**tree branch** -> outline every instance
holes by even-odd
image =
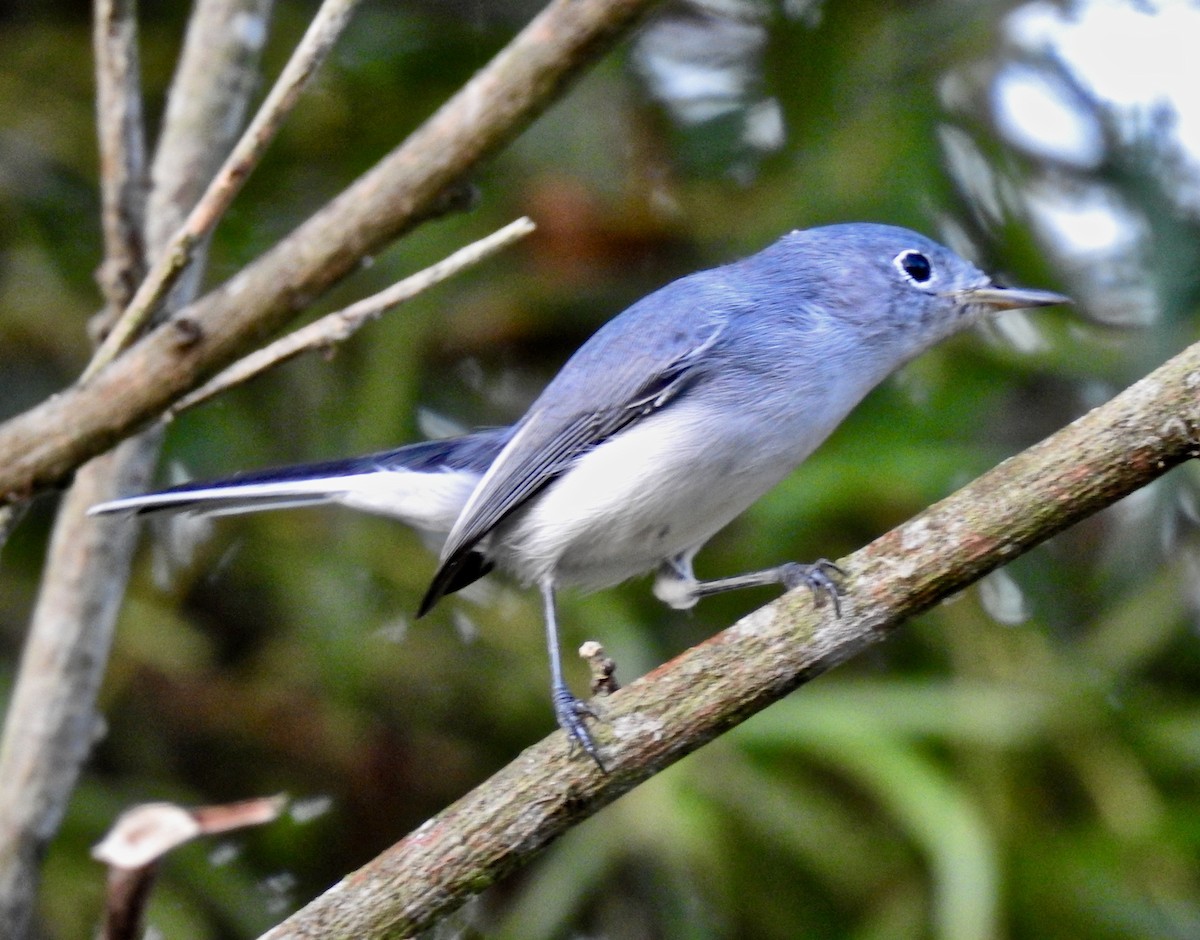
[[[110,540],[108,530],[91,529],[91,538],[80,539],[77,525],[67,524],[71,500],[66,500],[51,542],[49,565],[5,719],[0,751],[0,919],[17,938],[25,935],[35,902],[41,854],[56,829],[83,759],[95,737],[97,720],[91,707],[100,673],[87,666],[100,646],[99,660],[106,661],[107,634],[87,630],[98,610],[117,609],[125,583],[114,577],[115,594],[102,588],[131,546],[132,533]],[[94,12],[93,43],[96,62],[98,135],[105,258],[98,275],[111,314],[125,303],[144,270],[143,231],[147,184],[134,0],[97,0]],[[123,454],[95,460],[96,471],[81,473],[77,499],[95,499],[98,481],[105,476],[121,487],[142,482],[121,472]],[[81,590],[86,571],[99,570],[106,580],[97,594]],[[11,506],[12,523],[19,519],[18,507]],[[93,542],[98,531],[105,532],[102,541]]]
[[[431,266],[343,309],[327,315],[246,356],[170,407],[164,415],[165,420],[172,420],[175,416],[305,352],[328,349],[347,340],[367,323],[531,233],[536,227],[530,219],[523,216],[486,237],[464,247]]]
[[[136,527],[120,521],[110,524],[85,517],[94,502],[146,486],[157,457],[161,432],[156,429],[129,440],[83,467],[59,509],[31,626],[7,712],[0,750],[0,922],[12,937],[24,937],[33,911],[42,853],[56,831],[100,725],[95,706],[136,541]],[[261,44],[246,43],[249,36],[264,35],[270,0],[201,0],[193,14],[153,169],[155,188],[150,195],[144,233],[132,224],[141,219],[146,190],[140,130],[133,125],[140,109],[133,2],[97,1],[96,28],[101,164],[104,194],[106,251],[103,279],[114,313],[121,309],[143,268],[142,241],[155,248],[177,226],[230,145],[252,88]],[[197,282],[194,276],[177,296],[187,296]]]
[[[135,0],[98,0],[94,14],[93,43],[96,59],[97,93],[97,119],[105,258],[98,278],[110,310],[120,310],[132,295],[145,270],[144,233],[147,174],[141,98]]]
[[[606,721],[595,728],[611,773],[601,775],[590,761],[570,757],[561,731],[527,750],[505,769],[265,935],[264,940],[291,938],[376,938],[408,935],[424,929],[488,885],[523,864],[563,832],[663,768],[890,633],[900,624],[1069,526],[1143,486],[1185,460],[1200,456],[1200,344],[1196,344],[1120,395],[840,562],[847,575],[842,617],[834,619],[827,605],[815,611],[808,591],[791,592],[603,701]]]
[[[335,43],[360,0],[325,0],[276,82],[243,134],[184,221],[157,255],[157,259],[120,318],[101,344],[82,375],[85,381],[114,359],[148,322],[194,257],[196,251],[215,227],[235,197]]]
[[[275,247],[215,291],[150,332],[86,383],[79,383],[0,426],[0,502],[10,502],[62,481],[80,464],[156,417],[178,398],[239,357],[265,333],[276,330],[323,291],[357,267],[364,258],[438,209],[441,201],[483,160],[499,150],[655,4],[656,0],[555,0],[479,73],[398,148]]]

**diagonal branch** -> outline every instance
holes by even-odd
[[[78,465],[154,419],[174,401],[243,354],[265,334],[279,328],[336,281],[355,270],[365,257],[440,209],[446,198],[479,164],[504,146],[655,4],[657,0],[555,0],[481,71],[405,142],[289,236],[225,284],[152,331],[86,383],[78,383],[0,426],[0,503],[9,502],[63,481]]]
[[[535,224],[527,217],[522,217],[487,236],[458,250],[435,264],[341,310],[326,315],[236,362],[209,381],[171,406],[164,415],[165,420],[172,420],[179,414],[306,352],[331,349],[334,345],[346,341],[363,326],[387,312],[519,240],[535,230]]]
[[[335,43],[360,0],[325,0],[267,97],[209,185],[165,246],[120,318],[102,342],[82,375],[85,381],[114,359],[149,321],[195,256],[196,251],[222,217]]]
[[[834,619],[828,609],[814,610],[807,590],[789,593],[605,700],[605,722],[596,728],[611,774],[603,775],[588,761],[571,758],[561,731],[527,750],[505,769],[265,935],[264,939],[405,937],[428,927],[488,885],[525,863],[560,834],[668,765],[890,633],[902,623],[1069,526],[1126,496],[1189,458],[1200,457],[1200,344],[1196,344],[1120,395],[840,562],[847,575],[843,616]]]

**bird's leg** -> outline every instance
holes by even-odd
[[[843,570],[825,558],[809,564],[791,562],[774,567],[731,577],[702,581],[696,579],[692,571],[690,556],[679,556],[662,563],[654,587],[655,594],[671,606],[684,609],[692,606],[701,598],[728,591],[751,587],[781,584],[788,590],[802,586],[810,588],[818,607],[826,597],[832,602],[836,616],[841,616],[839,587],[831,575],[844,575]]]
[[[563,678],[553,582],[547,578],[540,583],[543,601],[547,643],[551,672],[551,692],[557,723],[567,734],[570,740],[578,743],[595,762],[603,774],[607,773],[594,742],[585,724],[585,717],[597,718],[595,711],[585,702],[575,697],[569,690]]]

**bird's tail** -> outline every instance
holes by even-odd
[[[394,517],[424,531],[446,534],[478,481],[510,437],[510,428],[486,429],[452,439],[418,443],[362,457],[254,471],[222,479],[190,482],[158,492],[117,499],[90,507],[89,514],[190,512],[211,515],[228,515],[280,508],[336,503],[369,512]]]

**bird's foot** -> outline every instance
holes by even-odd
[[[841,617],[840,599],[841,595],[839,586],[831,575],[844,577],[845,572],[833,562],[822,558],[810,564],[789,563],[780,567],[780,576],[785,588],[789,590],[806,585],[812,592],[815,606],[821,606],[827,597],[832,603],[836,616]]]
[[[577,743],[587,755],[591,757],[602,773],[607,773],[596,746],[585,722],[588,717],[599,721],[600,717],[590,704],[575,697],[565,686],[560,684],[552,687],[552,697],[557,723],[566,733],[572,744]]]

